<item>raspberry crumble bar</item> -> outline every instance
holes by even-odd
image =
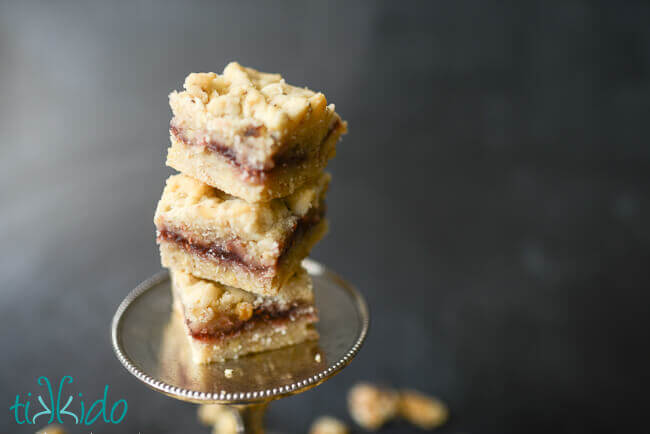
[[[244,355],[283,347],[319,338],[313,326],[318,319],[315,307],[311,279],[306,271],[301,266],[297,273],[284,285],[276,296],[260,296],[235,288],[195,277],[190,274],[175,270],[171,271],[174,309],[183,315],[189,339],[193,362],[201,364],[224,361]]]
[[[250,202],[266,201],[291,194],[303,184],[317,175],[335,154],[337,141],[347,130],[347,125],[336,112],[333,104],[328,104],[324,95],[307,89],[288,85],[280,75],[260,72],[233,62],[226,66],[221,76],[215,73],[192,73],[185,80],[184,91],[171,93],[169,98],[173,116],[170,126],[171,146],[168,151],[167,165],[202,182]]]
[[[190,273],[198,277],[211,280],[258,294],[276,295],[282,286],[296,271],[315,243],[323,237],[327,230],[327,222],[324,217],[325,209],[324,198],[330,179],[329,174],[321,172],[318,176],[305,184],[289,196],[263,203],[250,203],[204,184],[186,175],[173,175],[168,179],[154,218],[163,266]]]

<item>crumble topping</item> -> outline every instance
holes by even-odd
[[[241,126],[241,135],[255,137],[261,135],[264,129],[282,132],[295,127],[309,116],[316,117],[321,113],[334,112],[334,105],[328,105],[325,96],[321,93],[287,84],[280,74],[264,73],[251,68],[244,67],[236,62],[231,62],[225,68],[221,76],[213,72],[205,73],[192,73],[187,76],[184,85],[185,91],[170,93],[170,101],[174,115],[187,102],[197,106],[197,110],[201,110],[214,119],[246,119],[250,120]]]
[[[229,239],[235,236],[243,240],[258,241],[265,241],[272,250],[280,240],[295,228],[297,221],[308,213],[310,209],[318,207],[329,185],[330,175],[326,173],[322,174],[304,185],[289,196],[268,202],[250,203],[202,183],[186,175],[173,175],[168,178],[153,221],[159,229],[166,226],[190,228],[195,227],[196,231],[207,238],[218,239]]]
[[[312,147],[321,143],[329,131],[337,122],[342,124],[344,133],[346,126],[338,115],[333,104],[329,104],[322,93],[287,84],[279,74],[263,73],[234,62],[228,64],[221,75],[214,73],[190,73],[184,82],[184,91],[171,93],[169,98],[173,116],[171,130],[183,131],[184,141],[199,144],[212,144],[227,153],[226,149],[232,149],[237,160],[250,168],[268,169],[274,166],[273,156],[286,152],[292,153],[294,148]]]
[[[260,296],[232,287],[195,277],[188,273],[184,273],[176,270],[172,272],[172,282],[174,290],[181,303],[186,322],[192,334],[198,336],[203,335],[207,336],[220,332],[227,332],[241,328],[243,324],[257,318],[266,318],[270,319],[286,318],[290,321],[294,315],[310,315],[314,313],[312,284],[308,274],[302,266],[297,273],[283,286],[277,296]]]

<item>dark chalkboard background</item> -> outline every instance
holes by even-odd
[[[358,379],[414,387],[438,396],[449,404],[453,418],[441,433],[608,432],[639,428],[645,408],[634,397],[647,373],[650,236],[650,5],[646,2],[210,2],[0,2],[0,243],[3,252],[0,258],[0,403],[9,408],[17,393],[37,392],[36,377],[73,375],[75,390],[96,396],[109,383],[111,400],[126,396],[131,407],[120,427],[94,426],[94,432],[149,433],[209,432],[196,424],[194,409],[146,389],[123,370],[110,349],[108,327],[116,306],[132,287],[159,269],[152,222],[153,210],[169,171],[164,165],[170,115],[166,97],[192,71],[220,71],[229,60],[284,74],[289,82],[323,90],[351,126],[330,169],[335,179],[328,199],[333,231],[312,253],[361,288],[372,306],[374,320],[371,335],[359,358],[340,376],[313,391],[273,404],[268,423],[289,432],[305,432],[311,420],[324,412],[347,418],[343,394]],[[16,426],[8,412],[0,413],[0,432],[33,433],[34,427]],[[382,432],[417,432],[398,422]]]

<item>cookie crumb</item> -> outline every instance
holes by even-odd
[[[349,434],[349,430],[347,426],[342,422],[334,417],[328,416],[321,416],[314,421],[309,431],[309,434]]]
[[[409,422],[425,430],[436,428],[444,424],[448,418],[448,410],[445,404],[441,401],[437,399],[412,390],[405,390],[400,392],[399,403],[399,415]]]
[[[49,425],[36,432],[36,434],[66,434],[66,432],[63,427],[64,426],[58,425]]]
[[[350,414],[354,421],[363,428],[369,430],[376,430],[395,417],[397,413],[399,398],[398,393],[391,389],[378,387],[367,383],[360,383],[351,388],[348,394],[348,406]]]

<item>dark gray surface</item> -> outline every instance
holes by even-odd
[[[95,397],[109,383],[113,400],[126,396],[131,407],[121,426],[93,426],[94,432],[164,433],[199,432],[192,408],[145,389],[122,369],[110,350],[108,327],[116,306],[132,287],[159,269],[151,219],[168,170],[163,166],[169,117],[167,92],[179,88],[188,71],[220,70],[229,60],[284,74],[288,81],[323,90],[351,126],[330,169],[335,176],[328,202],[333,230],[312,254],[362,288],[375,316],[369,339],[357,360],[342,374],[317,389],[272,405],[269,424],[302,433],[313,418],[326,412],[346,418],[344,392],[359,379],[413,387],[439,396],[450,405],[453,419],[441,433],[610,432],[638,426],[645,409],[634,397],[647,375],[648,303],[650,164],[650,6],[640,2],[429,2],[301,3],[195,2],[155,4],[144,2],[0,2],[0,228],[2,301],[0,305],[0,397],[8,408],[17,393],[37,392],[36,377],[74,375],[74,390]],[[0,419],[0,432],[34,432],[33,427],[16,426],[7,412]],[[416,432],[400,423],[383,432]]]

